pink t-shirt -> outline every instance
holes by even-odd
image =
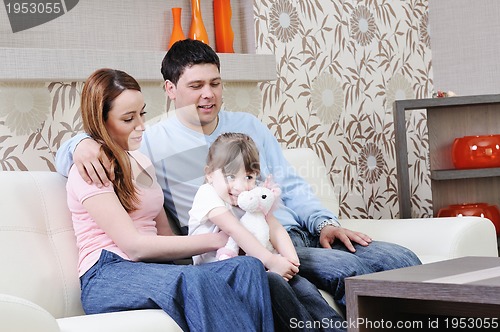
[[[72,214],[73,225],[77,241],[79,252],[78,272],[80,277],[93,266],[98,260],[103,249],[113,252],[125,259],[130,259],[94,221],[91,216],[84,207],[82,203],[86,198],[105,193],[114,193],[113,186],[98,188],[97,186],[87,184],[82,178],[74,165],[70,170],[66,186],[67,190],[67,201],[69,209]],[[137,210],[133,211],[129,214],[137,230],[141,233],[156,236],[157,232],[156,223],[154,219],[163,207],[164,198],[161,188],[157,182],[153,167],[149,159],[138,151],[133,151],[129,154],[150,174],[154,181],[151,187],[145,187],[136,183],[135,186],[139,195],[140,203]]]

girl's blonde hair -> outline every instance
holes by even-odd
[[[260,168],[259,153],[254,141],[248,135],[240,133],[224,133],[219,136],[210,147],[207,158],[206,174],[211,173],[219,169],[221,169],[224,174],[233,174],[238,172],[244,166],[246,173],[254,173],[260,176]]]
[[[111,162],[111,172],[115,175],[113,180],[114,190],[124,208],[128,212],[135,210],[139,202],[132,179],[132,174],[130,160],[127,152],[114,141],[110,136],[105,126],[108,116],[114,101],[126,89],[142,91],[137,81],[125,72],[112,69],[104,68],[97,70],[89,76],[84,85],[81,97],[81,111],[83,126],[84,130],[95,140],[101,144],[101,148],[104,152]]]

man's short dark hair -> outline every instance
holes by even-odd
[[[218,56],[214,50],[208,45],[198,40],[187,39],[175,42],[168,51],[162,61],[161,71],[164,81],[168,80],[176,85],[185,68],[198,64],[215,64],[220,72],[220,61]]]

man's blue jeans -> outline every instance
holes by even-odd
[[[348,277],[422,264],[413,252],[406,248],[392,243],[374,241],[365,247],[354,243],[356,251],[352,254],[339,240],[334,243],[331,250],[322,248],[319,242],[319,237],[299,228],[292,228],[288,232],[297,251],[300,261],[300,269],[299,274],[309,280],[317,287],[327,291],[333,296],[335,301],[343,310],[345,315],[346,304],[344,279]]]
[[[275,325],[276,331],[302,331],[312,331],[316,332],[321,331],[345,331],[345,328],[335,328],[335,326],[342,326],[343,319],[326,301],[316,287],[309,281],[299,275],[294,276],[288,283],[279,275],[268,271]],[[327,322],[329,324],[321,324]]]
[[[160,308],[169,314],[184,331],[273,331],[273,322],[267,275],[261,262],[255,258],[246,256],[197,266],[135,262],[128,261],[113,253],[103,250],[99,261],[80,278],[82,291],[81,298],[84,310],[87,314],[140,309]]]

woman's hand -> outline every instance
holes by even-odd
[[[217,232],[219,233],[214,233],[214,243],[218,248],[222,248],[223,247],[227,244],[229,237],[227,234],[222,231]]]

